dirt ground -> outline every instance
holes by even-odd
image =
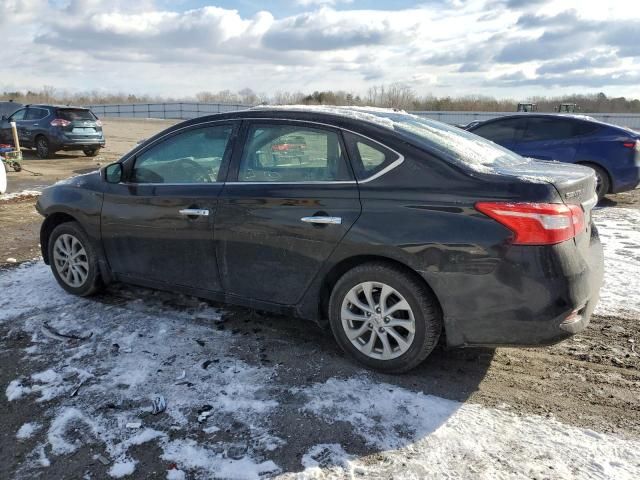
[[[533,414],[552,417],[566,424],[637,440],[640,433],[640,322],[614,317],[595,316],[588,330],[556,346],[534,349],[474,349],[451,351],[438,349],[423,366],[406,375],[395,377],[373,374],[375,378],[444,398],[506,409],[521,414]],[[224,307],[229,313],[225,326],[239,338],[240,345],[235,352],[243,361],[254,362],[256,349],[269,352],[269,363],[290,365],[291,348],[297,349],[301,364],[287,369],[280,381],[300,385],[336,374],[346,376],[359,368],[346,361],[330,337],[314,327],[285,318],[266,316],[240,308]],[[83,173],[113,161],[134,146],[136,142],[172,124],[164,121],[144,121],[108,120],[104,122],[108,146],[95,159],[61,153],[55,160],[39,160],[28,154],[24,163],[25,169],[44,174],[32,177],[26,172],[9,174],[9,193],[38,188],[71,175]],[[38,231],[40,219],[34,209],[34,196],[0,201],[0,273],[13,265],[39,256]],[[24,421],[24,408],[9,405],[4,395],[0,395],[0,452],[9,462],[0,468],[0,476],[11,475],[26,453],[19,445],[10,446],[16,430]],[[0,356],[0,393],[12,379],[38,367],[21,361],[20,351],[29,343],[27,338],[3,328],[0,332],[1,345]],[[640,209],[640,189],[632,192],[609,196],[601,205],[606,207]],[[117,303],[124,290],[115,285],[98,301]],[[260,323],[262,331],[257,345],[250,339],[257,326],[245,320],[249,317]],[[175,295],[167,301],[178,306],[183,299]],[[81,457],[77,455],[67,460],[72,464]],[[156,478],[155,472],[148,471],[148,478]],[[310,348],[314,352],[315,358],[308,357]],[[287,432],[294,427],[282,426]],[[136,452],[145,459],[145,452]]]

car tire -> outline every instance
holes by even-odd
[[[104,286],[100,274],[97,254],[91,242],[78,222],[67,222],[56,226],[50,235],[48,242],[48,254],[50,266],[55,278],[62,288],[72,294],[80,296],[89,296],[97,292]]]
[[[97,156],[100,151],[100,148],[86,148],[82,150],[86,157],[93,157]]]
[[[46,136],[40,135],[35,139],[35,143],[36,153],[39,159],[47,159],[51,157],[53,153],[50,149],[50,144]]]
[[[611,184],[610,178],[608,172],[604,169],[597,165],[589,163],[582,164],[591,168],[595,171],[596,175],[597,182],[596,187],[596,192],[598,197],[598,201],[600,201],[610,192]]]
[[[438,343],[442,327],[441,313],[436,299],[423,282],[396,266],[377,262],[360,265],[346,272],[335,284],[329,300],[329,321],[334,337],[341,348],[358,362],[370,368],[389,373],[403,373],[415,367],[425,360]]]

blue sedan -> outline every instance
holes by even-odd
[[[510,115],[490,120],[468,127],[468,131],[490,140],[523,156],[544,160],[550,160],[587,165],[596,171],[598,196],[600,198],[609,193],[617,193],[634,189],[640,184],[640,133],[629,129],[597,121],[589,116],[546,114],[529,114],[525,115]]]

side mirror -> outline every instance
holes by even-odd
[[[1,120],[3,122],[7,121],[8,119],[9,118],[5,115],[2,115]]]
[[[116,184],[121,182],[123,178],[123,168],[121,163],[113,163],[103,168],[102,173],[103,180],[109,183]]]

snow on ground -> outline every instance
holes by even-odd
[[[19,199],[23,199],[37,197],[41,195],[41,191],[35,190],[23,190],[23,191],[6,194],[0,194],[0,202],[14,200]]]
[[[598,229],[605,253],[605,272],[604,285],[601,291],[601,298],[595,312],[595,314],[617,316],[637,321],[640,317],[640,210],[624,208],[601,208],[593,211],[593,217]]]
[[[169,479],[198,478],[260,478],[278,476],[285,478],[466,478],[640,478],[640,442],[565,425],[550,418],[518,415],[498,409],[447,400],[379,381],[366,372],[345,378],[331,377],[315,383],[290,384],[281,379],[278,366],[251,364],[238,358],[237,348],[252,348],[255,341],[247,337],[239,339],[223,328],[225,313],[193,298],[127,287],[90,299],[75,298],[58,287],[47,267],[39,262],[0,272],[0,326],[26,333],[32,342],[21,351],[24,358],[41,369],[11,380],[3,394],[15,404],[37,401],[47,412],[23,425],[15,436],[34,443],[33,450],[16,476],[21,479],[44,474],[56,462],[89,446],[109,460],[103,473],[117,479],[136,474],[142,465],[132,452],[137,446],[156,445]],[[640,276],[639,211],[609,208],[594,213],[605,247],[607,274],[598,313],[638,316],[638,283]],[[335,432],[338,425],[348,425],[348,434],[336,435],[293,454],[287,450],[292,435],[309,436],[313,431],[282,432],[282,417],[311,422],[316,431]],[[160,395],[166,400],[166,412],[151,414],[152,400]],[[299,455],[299,466],[292,471],[282,467],[284,455]],[[358,442],[366,447],[367,454],[355,454]],[[77,336],[68,341],[58,334]]]

